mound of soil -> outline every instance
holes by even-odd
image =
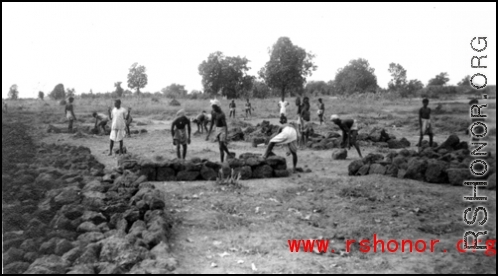
[[[179,102],[175,99],[174,99],[168,104],[171,106],[181,106],[180,102]]]
[[[142,177],[128,170],[119,169],[105,175],[104,166],[95,159],[88,148],[65,145],[35,145],[26,131],[26,125],[16,124],[2,124],[2,177],[3,257],[4,273],[33,274],[137,273],[144,274],[157,273],[166,274],[175,269],[177,260],[169,257],[167,240],[170,235],[172,221],[165,211],[165,196]]]
[[[388,175],[393,177],[410,179],[440,184],[451,184],[455,186],[461,186],[465,180],[480,178],[470,174],[469,167],[474,158],[470,156],[470,151],[467,142],[460,141],[457,135],[452,134],[448,137],[446,141],[439,146],[430,147],[426,140],[422,144],[422,149],[420,153],[413,150],[408,150],[404,149],[398,152],[393,151],[384,156],[381,154],[369,154],[361,160],[356,160],[349,164],[349,175],[353,175],[357,176],[371,174],[375,174]],[[488,172],[480,179],[490,179],[489,189],[495,189],[496,186],[493,181],[495,181],[496,159],[489,153],[485,158],[488,165]],[[483,169],[485,167],[480,168],[476,165],[475,170]]]

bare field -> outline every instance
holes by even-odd
[[[347,168],[351,161],[359,158],[355,150],[349,150],[347,160],[331,160],[331,151],[316,151],[303,149],[298,152],[298,166],[312,169],[311,173],[293,175],[289,178],[241,181],[241,188],[222,187],[213,182],[155,182],[155,186],[165,192],[168,211],[177,221],[173,228],[173,254],[179,263],[175,271],[179,273],[485,273],[496,274],[496,257],[486,257],[482,251],[463,253],[457,252],[456,245],[467,229],[462,215],[465,208],[477,205],[463,201],[463,196],[471,195],[471,188],[431,184],[418,181],[379,176],[350,177]],[[201,110],[209,111],[209,101],[181,101],[182,107],[170,107],[166,98],[154,103],[150,99],[136,100],[123,99],[123,106],[133,108],[135,122],[144,122],[144,126],[133,125],[131,129],[146,129],[147,133],[132,136],[124,141],[129,152],[150,157],[159,156],[174,159],[176,155],[170,132],[171,120],[179,108],[184,108],[189,116],[194,116]],[[405,136],[414,146],[418,141],[418,110],[422,103],[418,99],[395,101],[371,98],[345,99],[324,98],[327,118],[334,113],[358,119],[361,127],[380,126],[400,138]],[[47,123],[64,128],[63,107],[53,102],[27,101],[9,104],[9,113],[3,115],[2,122],[21,121],[31,126],[30,131],[37,142],[78,145],[88,147],[96,158],[110,170],[117,166],[117,158],[108,156],[108,136],[85,135],[79,138],[71,134],[46,134]],[[440,240],[434,253],[361,253],[357,245],[351,246],[351,252],[341,254],[289,253],[288,239],[327,239],[337,252],[344,251],[346,239],[372,239],[373,233],[383,239]],[[436,135],[434,140],[440,144],[453,132],[465,141],[470,140],[462,131],[470,124],[467,99],[457,101],[437,103],[431,102]],[[76,99],[75,112],[79,120],[74,127],[91,126],[94,122],[90,115],[92,111],[105,112],[112,103]],[[252,100],[254,108],[253,118],[245,121],[254,125],[266,119],[277,125],[278,99]],[[204,135],[194,135],[186,158],[197,157],[220,160],[216,143],[206,142]],[[496,191],[485,190],[489,219],[485,227],[489,238],[496,239]],[[490,130],[488,150],[496,154],[496,101],[489,101],[486,122]],[[264,148],[253,148],[248,142],[234,142],[229,144],[229,149],[238,155],[247,152],[263,153]],[[289,118],[294,119],[296,111],[293,98],[289,98]],[[316,130],[323,133],[335,127],[328,121],[324,126],[317,126]],[[237,101],[237,118],[242,121],[243,101]],[[361,148],[364,156],[371,152],[380,152],[378,147]],[[312,101],[312,119],[317,125],[316,106]],[[225,112],[228,108],[228,101],[222,101]],[[229,119],[229,127],[239,121]],[[275,149],[277,154],[284,156],[283,150]],[[287,165],[292,164],[291,158],[287,157]],[[194,133],[197,126],[191,126]]]

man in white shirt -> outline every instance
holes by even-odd
[[[110,107],[108,111],[110,117],[112,121],[110,137],[110,149],[109,156],[112,156],[112,152],[114,144],[114,142],[119,142],[120,146],[120,154],[123,154],[123,140],[126,134],[126,123],[127,113],[126,115],[127,110],[121,107],[121,100],[115,100],[115,108],[111,111]]]
[[[280,111],[280,115],[284,115],[284,116],[288,115],[286,113],[286,108],[289,104],[288,102],[283,99],[279,102]]]

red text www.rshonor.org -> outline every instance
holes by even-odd
[[[372,252],[377,253],[386,253],[407,252],[411,253],[415,252],[420,253],[435,252],[435,247],[439,240],[432,240],[426,241],[421,239],[415,240],[402,240],[400,241],[392,239],[385,241],[381,239],[378,239],[375,233],[372,241],[367,239],[357,241],[355,240],[345,240],[345,251],[350,253],[351,247],[355,243],[359,245],[359,252],[366,253]],[[300,252],[339,253],[334,251],[334,249],[329,250],[329,240],[288,240],[288,244],[290,251],[295,253]],[[483,253],[487,256],[495,256],[496,254],[495,244],[496,240],[489,240],[485,241],[486,249]],[[484,251],[480,250],[465,249],[463,240],[459,240],[456,245],[456,249],[461,253],[468,252]],[[482,241],[478,239],[477,243],[482,243]],[[447,252],[447,250],[443,248],[442,252]]]

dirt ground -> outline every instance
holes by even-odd
[[[496,258],[485,256],[483,251],[458,253],[456,244],[467,230],[488,230],[488,239],[496,239],[496,191],[483,190],[478,193],[489,198],[483,203],[464,202],[463,197],[472,195],[472,188],[432,184],[383,176],[348,177],[348,164],[359,157],[354,149],[349,150],[347,160],[331,160],[331,151],[317,151],[302,149],[299,153],[298,166],[311,169],[313,173],[295,174],[288,178],[241,181],[241,187],[220,186],[213,182],[155,182],[156,187],[166,192],[169,212],[179,221],[174,228],[173,253],[180,264],[174,272],[183,273],[487,273],[496,274]],[[148,124],[144,126],[134,126],[133,129],[146,129],[148,133],[135,135],[125,140],[125,145],[130,153],[153,157],[157,155],[172,158],[176,158],[176,150],[172,143],[170,132],[171,121],[156,121],[145,118],[135,118]],[[70,134],[46,134],[46,127],[33,112],[22,117],[33,126],[32,132],[39,136],[39,142],[81,145],[90,148],[95,157],[110,170],[117,165],[116,156],[108,157],[108,136],[87,136],[76,138]],[[358,245],[353,245],[349,253],[344,252],[346,239],[372,239],[374,234],[386,241],[390,239],[439,240],[435,252],[415,253],[361,253]],[[289,239],[327,239],[336,253],[290,253],[288,243]],[[217,143],[206,142],[204,135],[193,137],[187,157],[197,157],[219,160]],[[469,227],[463,221],[463,212],[466,207],[486,206],[489,216],[486,225]],[[405,136],[414,146],[418,141],[418,132],[410,126],[397,126],[387,130],[400,138]],[[252,148],[248,142],[234,142],[229,144],[229,149],[238,155],[247,152],[263,153],[266,148]],[[486,123],[496,128],[496,111],[492,109]],[[436,132],[435,142],[441,143],[448,137],[449,132]],[[496,155],[496,139],[493,135],[488,149]],[[379,148],[367,147],[361,149],[364,156],[371,152],[377,152]],[[376,124],[388,127],[390,122],[380,118]],[[394,112],[397,108],[386,106],[384,112]],[[285,156],[284,149],[275,149],[276,154]],[[248,121],[254,125],[262,120],[256,118]],[[463,133],[459,133],[461,140],[470,140]],[[20,118],[11,116],[6,120],[17,120]],[[291,158],[287,157],[288,166],[292,164]],[[277,119],[271,119],[272,124],[277,124]],[[41,116],[56,116],[46,113]]]

